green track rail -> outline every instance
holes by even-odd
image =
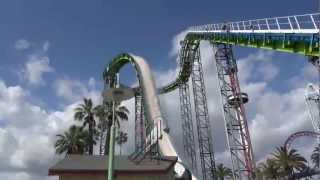
[[[206,40],[214,44],[224,43],[233,45],[247,47],[271,50],[282,52],[294,53],[309,57],[320,57],[319,50],[319,34],[283,34],[239,33],[212,33],[210,32],[194,33],[191,32],[186,35],[184,42],[183,52],[180,53],[180,55],[185,57],[181,59],[193,59],[193,57],[189,57],[195,53],[190,53],[198,48],[200,41]],[[103,77],[106,82],[111,78],[115,76],[124,65],[128,63],[132,63],[135,67],[133,57],[129,54],[123,53],[112,59],[112,60],[107,66],[103,74]],[[186,82],[190,76],[193,62],[189,61],[183,61],[178,76],[175,80],[168,84],[158,89],[159,93],[162,94],[170,92],[178,88],[179,84]],[[135,87],[137,93],[140,92],[138,87]]]

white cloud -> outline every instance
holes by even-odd
[[[96,83],[97,83],[95,79],[92,77],[90,79],[89,77],[88,84],[90,88],[95,88],[96,87]]]
[[[316,84],[319,80],[319,74],[316,67],[314,66],[310,63],[309,62],[306,66],[302,67],[301,68],[301,69],[297,76],[294,76],[289,79],[289,85],[293,88],[304,88],[306,87],[308,83],[312,83]]]
[[[169,51],[169,56],[172,57],[177,56],[180,48],[180,43],[183,39],[184,41],[184,39],[188,32],[186,29],[185,31],[183,31],[174,37],[172,41],[172,48],[170,52]]]
[[[55,135],[61,133],[74,123],[73,117],[74,109],[81,101],[75,101],[66,106],[64,106],[62,111],[56,110],[46,110],[39,106],[27,100],[31,98],[28,92],[19,86],[7,86],[5,82],[0,79],[0,163],[0,179],[16,180],[25,179],[35,180],[52,179],[58,179],[55,177],[47,177],[48,169],[51,166],[61,158],[55,155],[54,147]],[[97,91],[87,93],[98,98],[101,94]]]
[[[18,75],[20,76],[22,80],[26,80],[29,84],[37,86],[40,85],[46,85],[45,81],[43,77],[46,73],[54,72],[54,68],[51,67],[50,63],[50,59],[47,54],[47,50],[48,52],[50,45],[50,41],[45,41],[40,48],[35,48],[31,49],[35,52],[29,53],[26,56],[27,61],[25,62],[24,66]],[[20,49],[25,49],[29,48],[31,43],[27,41],[22,39],[23,40],[18,40],[16,44],[16,48]]]
[[[31,47],[31,43],[28,41],[24,39],[21,39],[15,42],[15,49],[18,50],[25,50]]]
[[[57,79],[54,83],[54,88],[57,96],[61,97],[69,101],[72,101],[81,99],[84,95],[88,93],[88,90],[84,84],[83,84],[79,81],[64,78],[62,79]]]
[[[25,172],[21,171],[23,172],[0,172],[0,179],[3,180],[58,180],[58,177],[54,176],[50,177],[46,176],[41,176],[36,174],[32,174]]]
[[[54,71],[54,70],[50,65],[50,60],[48,56],[40,54],[32,54],[28,56],[28,60],[25,64],[25,66],[23,70],[23,75],[25,79],[27,79],[28,82],[33,85],[44,85],[45,83],[43,76],[45,73],[49,73]]]
[[[257,158],[264,158],[265,155],[272,152],[276,146],[283,145],[287,137],[291,134],[298,131],[305,130],[312,130],[311,123],[308,118],[307,111],[304,100],[304,89],[293,89],[288,92],[281,94],[274,92],[266,92],[256,99],[256,101],[251,103],[256,107],[255,110],[256,115],[254,117],[251,121],[250,127],[250,131],[254,148],[256,153]]]
[[[56,80],[53,84],[54,89],[57,96],[62,98],[68,102],[72,102],[82,100],[84,96],[85,97],[89,97],[93,98],[93,99],[96,103],[100,97],[101,96],[97,97],[96,94],[100,94],[99,92],[95,91],[95,83],[96,83],[95,79],[91,77],[88,81],[87,85],[78,80],[71,79],[67,77],[64,78],[61,78]]]
[[[44,43],[42,47],[42,49],[44,52],[48,51],[48,50],[50,47],[50,43],[51,42],[48,41],[44,42]]]
[[[302,68],[301,72],[303,76],[309,79],[315,79],[319,78],[319,74],[318,73],[317,68],[315,68],[315,66],[310,63],[311,64],[309,64],[306,66]]]
[[[28,174],[24,172],[20,172],[18,173],[0,173],[0,179],[5,180],[22,180],[20,179],[27,180],[32,180],[29,174]]]
[[[277,67],[270,63],[266,64],[265,64],[261,66],[259,66],[258,71],[262,75],[263,80],[268,81],[272,80],[273,79],[278,75],[279,71]]]
[[[241,83],[241,84],[246,82],[249,78],[260,78],[259,80],[265,81],[267,82],[273,80],[277,76],[279,72],[278,67],[272,64],[272,61],[274,53],[272,51],[268,51],[258,50],[256,53],[250,54],[247,57],[238,59],[238,68],[242,71],[239,75],[239,79]]]
[[[14,137],[12,133],[5,129],[0,129],[0,160],[3,161],[8,160],[8,156],[9,158],[12,154],[12,150],[16,148],[18,144],[18,143]]]

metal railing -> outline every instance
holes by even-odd
[[[155,122],[151,130],[146,137],[143,147],[139,148],[141,149],[136,149],[130,156],[129,154],[129,159],[136,163],[140,163],[142,161],[148,156],[159,160],[160,157],[155,158],[155,156],[160,156],[160,150],[158,146],[159,140],[162,136],[161,130],[162,128],[162,122],[160,121],[156,123]]]
[[[284,30],[288,31],[293,30],[319,30],[320,24],[320,13],[315,13],[313,14],[309,14],[289,16],[278,17],[259,19],[242,21],[234,22],[227,22],[215,24],[210,24],[197,26],[193,26],[188,29],[191,31],[279,31]]]

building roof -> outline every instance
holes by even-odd
[[[49,175],[71,174],[86,173],[84,174],[91,173],[106,173],[108,168],[108,161],[107,156],[89,155],[67,155],[65,158],[49,169]],[[162,160],[156,160],[144,159],[141,163],[137,164],[129,159],[128,156],[115,156],[114,163],[114,169],[115,173],[142,173],[155,172],[164,173],[168,171],[177,161],[177,157],[170,156],[162,157]]]

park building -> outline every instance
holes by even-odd
[[[143,159],[141,162],[137,163],[133,161],[127,156],[115,156],[114,167],[114,174],[115,180],[174,180],[174,166],[177,161],[177,157],[162,157],[161,160],[157,160],[148,158]],[[106,180],[108,171],[108,160],[107,156],[91,155],[67,155],[67,156],[49,169],[49,176],[58,176],[60,180]]]

